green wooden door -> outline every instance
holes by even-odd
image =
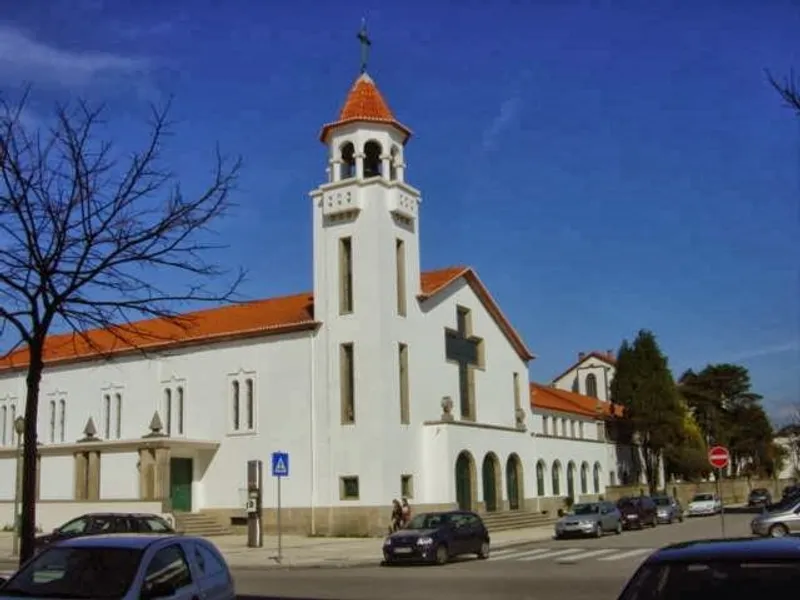
[[[514,456],[510,456],[507,462],[506,469],[507,492],[509,505],[509,510],[518,510],[520,507],[519,488],[518,473],[518,466]]]
[[[482,467],[483,493],[486,512],[493,512],[497,510],[496,479],[495,461],[487,455],[484,459]]]
[[[463,454],[460,454],[457,459],[455,468],[456,484],[456,494],[458,506],[460,510],[472,510],[472,492],[471,469],[469,458]]]
[[[190,512],[192,507],[192,498],[193,460],[189,458],[172,458],[170,462],[170,497],[173,511]]]

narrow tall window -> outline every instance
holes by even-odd
[[[179,386],[176,391],[177,395],[177,433],[181,436],[184,432],[184,402],[185,396],[183,387]]]
[[[51,443],[55,442],[55,437],[56,415],[56,401],[50,401],[50,423],[49,440]]]
[[[355,380],[354,357],[354,347],[352,343],[347,343],[340,346],[340,385],[341,407],[341,420],[342,424],[351,424],[355,422],[355,392],[354,388]]]
[[[164,396],[164,414],[166,435],[168,436],[171,435],[172,429],[172,389],[166,388]]]
[[[396,274],[397,312],[399,316],[406,316],[406,271],[405,244],[403,240],[397,238],[395,251],[396,261]]]
[[[1,410],[2,416],[2,445],[7,445],[8,439],[7,435],[9,430],[8,419],[8,406],[3,406]]]
[[[115,396],[115,404],[116,402],[115,410],[116,412],[115,417],[115,435],[117,439],[121,439],[122,435],[122,394],[118,392]]]
[[[240,386],[238,381],[232,381],[232,417],[233,421],[232,423],[234,432],[240,430]]]
[[[247,429],[252,431],[254,428],[254,423],[255,419],[254,414],[254,384],[252,379],[249,378],[245,380],[246,396],[246,415]]]
[[[590,373],[586,376],[585,383],[586,391],[586,395],[592,397],[597,398],[598,396],[597,379],[595,375]]]
[[[11,438],[12,444],[17,444],[15,423],[16,419],[16,408],[15,404],[11,404],[10,409],[10,418],[11,434]]]
[[[59,439],[62,444],[65,440],[65,407],[66,403],[64,399],[61,399],[60,401],[59,432]]]
[[[519,373],[515,372],[513,374],[513,389],[514,405],[515,411],[521,408],[521,398],[519,382]]]
[[[353,313],[353,270],[352,241],[351,237],[340,238],[339,245],[339,278],[340,314]]]
[[[107,393],[104,397],[104,407],[103,411],[104,425],[104,433],[105,439],[109,439],[111,434],[111,397]]]
[[[399,388],[400,410],[400,418],[401,424],[410,424],[409,389],[408,349],[407,344],[399,343],[398,348],[399,353],[398,357],[399,367]]]

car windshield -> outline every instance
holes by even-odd
[[[6,596],[27,596],[41,598],[57,597],[62,598],[120,598],[124,596],[132,583],[142,556],[142,550],[132,548],[99,547],[54,547],[40,553],[9,580],[0,593]]]
[[[597,514],[600,512],[600,508],[599,504],[593,503],[586,503],[584,504],[577,504],[573,506],[572,513],[575,515],[588,515]]]
[[[637,502],[633,499],[621,499],[618,503],[618,508],[621,510],[625,509],[632,510],[636,510],[637,506]]]
[[[765,596],[784,597],[787,591],[795,589],[800,578],[800,563],[793,561],[760,561],[756,560],[742,561],[719,561],[678,563],[644,566],[634,575],[619,600],[707,600],[711,598],[724,598]]]
[[[416,516],[411,519],[405,529],[416,530],[435,529],[443,526],[448,523],[452,522],[451,515],[440,513],[424,513]]]
[[[800,499],[796,498],[784,498],[779,502],[771,505],[767,508],[768,512],[778,512],[793,511],[797,508],[800,508]]]
[[[711,494],[697,494],[693,497],[692,502],[704,502],[713,501],[713,495]]]
[[[671,498],[665,497],[656,497],[652,499],[657,506],[668,506],[671,504],[670,499]]]
[[[753,495],[761,495],[766,494],[768,493],[766,489],[762,488],[756,488],[751,491],[752,496]]]

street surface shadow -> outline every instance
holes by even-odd
[[[253,595],[236,595],[237,600],[331,600],[329,599],[324,599],[308,597],[282,596],[275,596]]]

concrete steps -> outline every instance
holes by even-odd
[[[223,526],[218,520],[208,515],[201,513],[174,513],[176,524],[176,530],[183,534],[207,537],[227,535],[232,532]]]
[[[487,528],[490,532],[537,527],[552,525],[556,520],[552,516],[530,511],[519,510],[519,511],[484,512],[480,514]]]

